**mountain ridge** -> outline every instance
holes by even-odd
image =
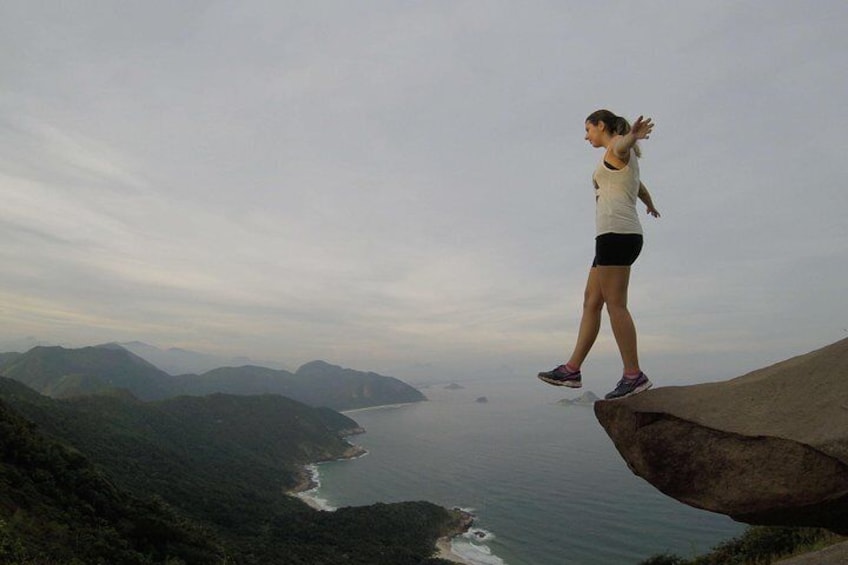
[[[290,370],[284,363],[266,360],[254,360],[246,356],[240,356],[230,357],[194,351],[178,347],[172,347],[164,349],[139,341],[132,341],[128,342],[112,342],[145,359],[170,375],[193,374],[201,374],[220,367],[251,365],[263,366],[274,369]]]
[[[142,400],[157,400],[182,395],[202,395],[216,393],[248,395],[263,394],[279,394],[315,406],[326,406],[340,411],[389,404],[424,401],[426,397],[415,388],[393,377],[344,368],[322,361],[313,361],[302,366],[294,374],[286,370],[250,365],[239,367],[220,367],[201,374],[171,375],[116,343],[108,343],[99,346],[71,349],[55,346],[37,346],[22,354],[5,354],[0,359],[0,373],[20,381],[41,393],[56,397],[68,397],[101,393],[111,389],[123,389]]]
[[[77,349],[68,349],[58,346],[36,346],[25,353],[13,357],[0,367],[0,374],[16,379],[39,392],[44,392],[57,387],[66,395],[87,394],[106,388],[126,388],[143,399],[161,398],[167,395],[170,376],[147,361],[122,348],[116,347],[91,346]],[[72,391],[68,382],[62,387],[61,382],[73,376],[82,388]]]

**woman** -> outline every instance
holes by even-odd
[[[594,148],[605,148],[604,156],[593,175],[596,198],[596,252],[585,290],[583,312],[576,345],[568,362],[550,371],[539,373],[539,378],[550,384],[575,388],[582,387],[581,366],[595,342],[600,329],[602,308],[606,304],[613,332],[624,366],[623,376],[613,391],[606,395],[605,399],[620,399],[648,389],[653,385],[641,370],[638,359],[636,329],[627,306],[628,289],[631,267],[641,252],[643,242],[642,229],[636,208],[637,199],[642,200],[651,216],[659,217],[648,190],[640,181],[638,159],[640,152],[637,141],[648,139],[653,127],[652,119],[640,116],[631,127],[625,119],[607,110],[598,110],[590,115],[585,121],[586,139]]]

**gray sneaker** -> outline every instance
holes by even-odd
[[[568,370],[565,365],[560,365],[552,370],[545,372],[539,372],[538,378],[547,383],[557,386],[565,386],[571,388],[578,388],[582,387],[582,376],[580,370],[573,372]]]
[[[637,378],[632,379],[622,378],[616,386],[616,388],[605,396],[605,400],[612,400],[624,398],[652,388],[652,384],[644,373],[640,372]]]

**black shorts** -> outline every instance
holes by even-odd
[[[643,236],[640,234],[627,234],[607,233],[596,237],[596,248],[595,257],[592,266],[631,266],[637,259],[642,249],[643,243]]]

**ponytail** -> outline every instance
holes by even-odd
[[[586,121],[591,123],[596,126],[600,123],[604,123],[607,130],[616,135],[625,135],[629,133],[631,129],[629,122],[625,118],[616,115],[608,110],[602,109],[594,112],[587,117]],[[637,142],[633,147],[635,153],[637,157],[641,157],[641,151]]]

